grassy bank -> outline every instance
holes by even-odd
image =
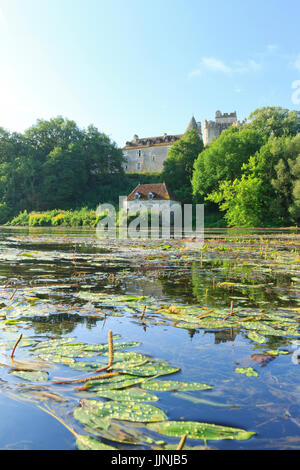
[[[86,208],[82,208],[77,210],[55,210],[40,212],[32,212],[28,213],[26,210],[15,217],[10,221],[6,223],[6,225],[13,226],[57,226],[74,227],[78,226],[95,227],[100,217],[95,216],[97,211]]]
[[[8,226],[51,226],[55,227],[59,226],[68,227],[96,227],[97,223],[105,215],[99,216],[96,215],[96,211],[85,207],[84,208],[72,210],[61,210],[57,209],[49,211],[37,212],[27,212],[26,210],[20,213],[6,224]],[[205,217],[205,227],[215,227],[219,228],[227,226],[224,221],[218,214],[208,214]],[[124,213],[117,210],[116,209],[117,226],[120,220],[123,220]],[[128,219],[128,224],[137,217],[131,215]],[[148,216],[148,223],[150,226],[151,220],[150,216]]]

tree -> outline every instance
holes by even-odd
[[[92,204],[93,208],[100,202],[107,201],[107,197],[117,200],[119,195],[118,186],[125,174],[122,167],[123,159],[122,150],[104,134],[99,131],[93,126],[89,126],[87,130],[79,128],[75,122],[60,117],[48,120],[40,120],[23,134],[11,133],[0,128],[0,194],[1,220],[9,213],[13,215],[26,209],[29,211],[60,208],[74,208]]]
[[[198,131],[194,129],[188,129],[181,139],[174,143],[168,153],[168,157],[164,162],[161,178],[174,193],[177,198],[183,203],[190,203],[192,199],[192,191],[191,180],[193,172],[193,166],[195,160],[203,149],[203,142],[199,135]]]
[[[294,110],[290,111],[281,107],[263,107],[256,110],[250,114],[249,118],[251,122],[247,124],[248,128],[255,129],[259,131],[267,140],[272,135],[276,137],[285,136],[294,136],[300,132],[300,111]]]
[[[254,154],[259,149],[263,142],[261,134],[254,129],[249,129],[233,126],[222,132],[219,137],[200,153],[194,165],[194,171],[192,181],[193,193],[199,201],[203,202],[207,195],[217,190],[221,181],[227,181],[232,182],[242,174],[242,165],[248,161],[250,156]]]
[[[299,186],[300,170],[300,134],[295,137],[271,137],[242,167],[242,176],[233,181],[225,181],[220,183],[218,190],[208,195],[207,199],[218,204],[220,209],[225,212],[225,218],[230,225],[255,226],[287,225],[294,221],[299,220],[300,198]]]

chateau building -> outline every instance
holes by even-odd
[[[181,138],[184,134],[171,135],[166,134],[156,137],[140,138],[135,134],[132,141],[127,141],[123,151],[124,156],[126,160],[124,166],[125,172],[129,173],[156,172],[161,172],[163,168],[163,162],[167,159],[169,150],[173,144]],[[203,136],[202,135],[201,123],[196,121],[193,115],[186,130],[193,128],[198,131],[201,138],[203,138],[204,146],[208,145],[211,141],[219,136],[221,132],[237,122],[237,117],[236,112],[222,114],[220,111],[216,111],[215,121],[204,121]]]

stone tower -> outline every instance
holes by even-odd
[[[215,116],[215,121],[210,121],[204,120],[203,137],[204,147],[215,139],[220,135],[222,131],[233,125],[233,124],[237,122],[237,116],[236,112],[222,114],[221,111],[217,110]]]
[[[196,121],[193,115],[186,130],[187,131],[191,129],[195,129],[199,134],[202,140],[202,135],[201,122],[196,122]]]

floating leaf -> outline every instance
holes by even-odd
[[[167,381],[162,380],[158,381],[150,380],[151,381],[147,381],[143,382],[141,386],[143,389],[153,391],[184,391],[207,390],[212,388],[211,386],[203,383],[191,382]]]
[[[256,342],[260,344],[262,344],[266,342],[266,338],[262,335],[259,334],[255,332],[251,332],[247,334],[248,338],[251,339]]]
[[[249,368],[236,368],[235,371],[236,373],[245,374],[249,377],[252,376],[258,377],[256,376],[260,375],[251,367],[247,367]]]
[[[178,372],[181,369],[170,366],[169,366],[164,363],[158,363],[152,362],[154,363],[149,363],[143,366],[133,367],[134,368],[123,369],[123,371],[127,374],[142,376],[153,376],[166,375]]]
[[[168,418],[163,411],[153,405],[141,403],[127,402],[124,403],[120,402],[102,402],[95,400],[85,400],[83,409],[87,415],[95,416],[98,418],[110,418],[138,422],[150,422],[163,421]],[[79,412],[75,410],[74,413],[75,418],[79,419]]]
[[[194,439],[211,440],[231,439],[240,440],[247,440],[257,433],[253,432],[249,432],[242,429],[206,423],[185,421],[186,422],[176,421],[166,421],[161,423],[153,423],[147,424],[147,428],[160,434],[168,436],[181,438],[186,433],[188,438]]]
[[[130,388],[126,390],[113,390],[105,391],[103,390],[97,393],[97,395],[117,401],[126,401],[147,402],[158,401],[158,397],[152,394],[143,391],[137,388]]]
[[[38,382],[44,382],[48,380],[48,374],[47,372],[39,371],[13,371],[10,373],[18,377],[29,381]]]
[[[283,355],[284,355],[290,354],[290,351],[280,350],[268,350],[264,352],[268,355],[272,355],[276,356],[280,354]]]
[[[113,447],[106,444],[104,444],[97,439],[91,436],[85,435],[78,435],[77,439],[76,440],[76,444],[79,450],[115,450],[117,449]]]

